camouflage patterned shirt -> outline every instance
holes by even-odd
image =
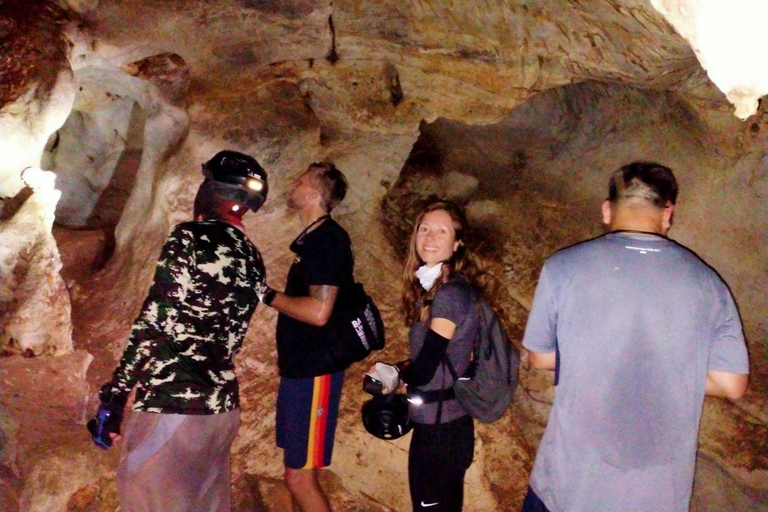
[[[137,391],[133,409],[147,412],[185,414],[216,414],[230,411],[239,407],[238,385],[234,369],[234,357],[241,345],[251,317],[258,302],[255,290],[256,284],[265,278],[264,266],[258,251],[242,232],[229,224],[217,221],[184,222],[176,226],[164,244],[152,285],[138,317],[134,322],[129,340],[112,380],[102,389],[111,391],[116,398],[127,397],[135,384]]]

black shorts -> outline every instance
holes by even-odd
[[[472,417],[468,415],[446,423],[435,425],[415,424],[409,452],[409,481],[411,497],[414,511],[437,512],[461,512],[463,503],[463,487],[465,474],[472,462],[474,449],[474,427]]]

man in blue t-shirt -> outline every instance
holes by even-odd
[[[305,228],[290,246],[296,256],[289,271],[285,291],[281,293],[264,286],[260,292],[264,303],[279,311],[276,335],[280,381],[278,393],[276,423],[277,445],[284,450],[285,482],[291,494],[294,509],[316,512],[330,512],[329,502],[318,482],[318,469],[328,466],[331,460],[345,364],[333,359],[328,348],[333,341],[324,327],[330,318],[338,296],[353,283],[353,256],[350,239],[346,231],[329,216],[331,210],[340,203],[346,194],[347,184],[345,177],[332,163],[313,163],[294,181],[288,200],[288,206],[298,214]]]
[[[744,395],[747,383],[748,359],[740,318],[729,290],[718,274],[693,252],[665,237],[672,224],[678,186],[671,170],[655,163],[635,162],[614,172],[609,183],[609,197],[602,205],[603,221],[611,228],[609,234],[560,250],[547,260],[540,275],[523,342],[533,368],[555,370],[556,398],[535,461],[523,512],[605,511],[683,512],[689,509],[702,404],[705,395],[737,399]]]

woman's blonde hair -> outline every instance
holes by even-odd
[[[468,222],[466,216],[460,207],[449,201],[438,201],[427,206],[417,217],[408,247],[408,251],[402,278],[403,290],[401,301],[401,309],[405,317],[406,325],[410,325],[417,321],[427,324],[432,301],[440,287],[445,283],[458,276],[463,277],[484,300],[493,300],[495,280],[478,265],[470,250],[468,243]],[[455,232],[455,239],[459,246],[449,260],[443,262],[441,275],[429,291],[424,291],[415,275],[416,270],[425,263],[418,255],[416,248],[417,233],[423,219],[429,213],[437,210],[446,212],[451,218]]]

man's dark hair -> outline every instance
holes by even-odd
[[[336,168],[334,164],[327,162],[312,163],[308,170],[312,172],[312,181],[321,195],[326,212],[330,212],[344,199],[348,188],[347,181],[343,173]]]
[[[634,162],[620,168],[612,174],[609,183],[609,201],[614,204],[630,200],[641,200],[663,209],[669,204],[675,204],[678,192],[678,185],[674,174],[668,167],[652,162]]]

